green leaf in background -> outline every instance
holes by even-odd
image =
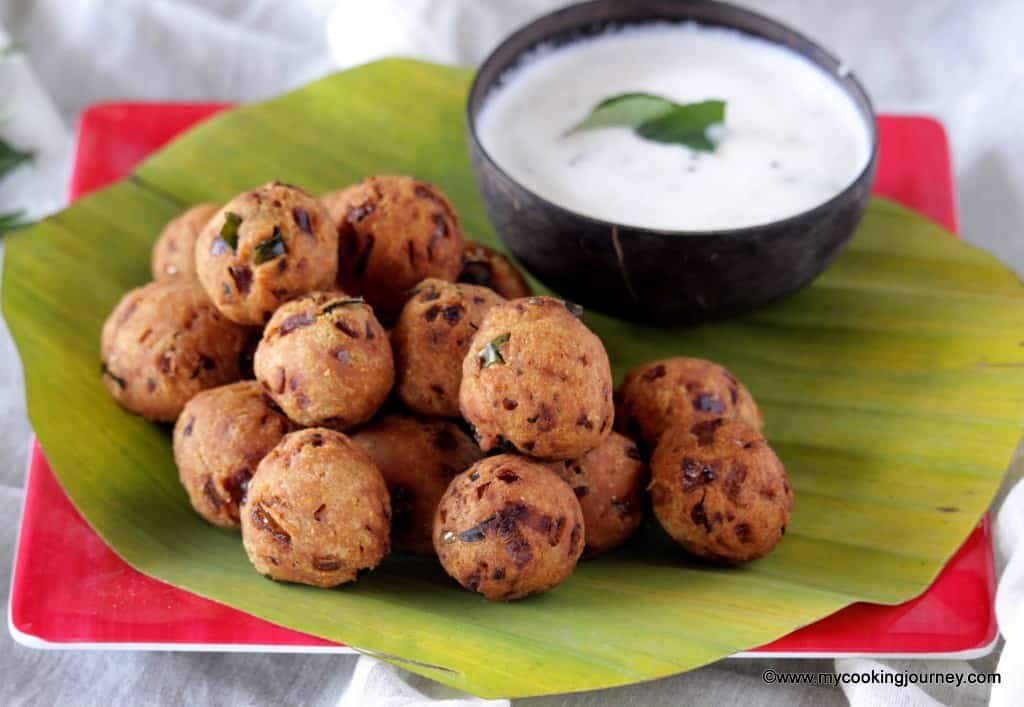
[[[18,166],[33,159],[34,155],[32,151],[19,150],[5,140],[0,139],[0,178],[3,178],[6,174],[14,169]]]
[[[34,152],[19,150],[3,139],[0,139],[0,179],[21,164],[34,159]],[[0,239],[8,233],[26,227],[30,222],[23,218],[25,212],[21,210],[10,212],[0,213]],[[18,43],[10,43],[0,48],[0,61],[22,51],[23,47]]]
[[[25,49],[24,45],[18,42],[12,42],[0,48],[0,60],[6,59],[16,54],[22,53]]]
[[[198,519],[177,479],[168,431],[122,411],[107,394],[96,366],[101,324],[124,292],[149,280],[149,250],[161,226],[191,203],[225,201],[249,187],[277,179],[322,193],[376,174],[411,174],[436,184],[449,196],[467,233],[493,247],[498,244],[477,196],[466,152],[464,109],[470,71],[394,59],[339,73],[284,96],[217,115],[180,138],[140,166],[132,178],[78,200],[66,210],[8,238],[2,307],[24,363],[30,419],[60,483],[83,516],[124,560],[147,575],[278,624],[350,645],[447,684],[484,696],[523,696],[610,687],[675,674],[773,640],[858,601],[899,604],[924,590],[977,524],[998,486],[1024,426],[1024,289],[1008,268],[923,218],[884,200],[873,200],[851,245],[821,279],[795,296],[734,320],[688,329],[647,327],[587,312],[587,325],[605,342],[617,379],[637,363],[672,355],[702,356],[724,363],[748,385],[765,411],[767,436],[786,466],[796,495],[785,539],[771,556],[741,567],[721,568],[689,560],[649,523],[626,548],[581,564],[572,577],[548,594],[510,604],[494,604],[461,589],[431,560],[396,554],[349,586],[328,590],[269,582],[251,568],[238,537]]]
[[[713,125],[724,122],[726,103],[720,99],[687,104],[679,104],[654,94],[634,92],[617,95],[602,101],[593,108],[589,116],[569,130],[566,135],[588,130],[617,126],[633,128],[640,137],[657,142],[678,144],[702,151],[713,151],[716,146],[706,135],[707,129]]]
[[[24,218],[24,211],[19,210],[17,211],[0,213],[0,238],[7,234],[26,227],[32,223]]]

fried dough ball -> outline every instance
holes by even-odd
[[[616,429],[640,442],[649,451],[653,448],[662,432],[672,424],[683,424],[721,417],[741,420],[758,429],[763,425],[762,415],[749,391],[725,368],[715,363],[697,358],[676,357],[652,362],[636,367],[627,374],[617,392]]]
[[[392,546],[396,549],[424,555],[433,555],[432,525],[437,505],[452,479],[481,458],[483,454],[472,439],[453,422],[439,419],[425,419],[392,413],[381,418],[352,436],[353,440],[367,452],[382,474],[390,492],[392,512],[391,537]]]
[[[386,333],[366,303],[339,292],[315,292],[303,296],[280,307],[269,322],[255,354],[254,367],[257,378],[271,397],[292,420],[304,426],[321,426],[345,430],[369,420],[386,399],[394,381],[394,371],[391,347]]]
[[[546,591],[565,580],[572,572],[583,550],[585,529],[583,513],[573,492],[555,473],[544,465],[517,455],[498,455],[481,460],[453,480],[438,506],[434,521],[434,546],[445,571],[467,589],[478,592],[490,600],[503,601],[521,598]]]
[[[644,517],[648,471],[634,441],[613,432],[603,443],[577,460],[550,463],[551,468],[557,472],[572,488],[581,505],[585,521],[585,556],[592,557],[621,546],[640,525]]]
[[[712,561],[734,563],[756,559],[769,553],[782,538],[790,518],[793,493],[781,462],[757,429],[742,421],[712,418],[669,427],[662,436],[651,459],[652,480],[650,488],[653,510],[662,527],[689,553]]]
[[[415,294],[406,302],[392,332],[396,371],[396,393],[405,406],[420,414],[447,417],[459,417],[459,387],[462,376],[462,366],[474,335],[488,310],[504,300],[489,289],[470,285],[461,285],[428,278],[418,285]]]
[[[330,588],[354,580],[359,571],[376,567],[389,550],[390,501],[384,480],[368,455],[343,434],[322,428],[312,428],[288,434],[263,460],[249,485],[248,496],[242,508],[241,528],[245,551],[258,572],[274,579]]]
[[[463,377],[460,389],[460,407],[464,418],[473,426],[482,449],[486,451],[510,444],[523,453],[540,459],[554,460],[579,458],[602,442],[610,434],[613,417],[612,382],[609,361],[602,343],[570,310],[564,302],[550,297],[531,297],[497,305],[489,311],[473,340],[463,364]]]
[[[201,232],[196,245],[196,270],[205,290],[224,315],[241,324],[264,325],[281,304],[307,292],[333,288],[336,274],[337,228],[320,201],[301,189],[278,182],[272,182],[236,196],[214,215]]]
[[[153,247],[151,258],[151,269],[154,280],[169,277],[196,278],[195,257],[196,242],[202,229],[219,209],[218,205],[210,203],[203,203],[192,207],[169,222],[160,233]]]
[[[244,381],[201,392],[190,400],[179,417],[173,435],[174,454],[180,479],[196,512],[211,523],[228,528],[239,528],[239,508],[245,498],[249,482],[261,460],[292,428],[292,423],[269,399],[256,381]]]
[[[531,296],[533,291],[520,271],[505,255],[482,244],[472,241],[467,241],[464,248],[462,269],[457,278],[459,282],[486,287],[494,291],[506,299],[514,299]]]
[[[454,210],[445,195],[435,186],[407,176],[381,176],[371,178],[345,189],[326,194],[323,201],[338,225],[338,286],[346,292],[365,296],[383,321],[390,322],[397,316],[410,290],[422,280],[430,277],[454,281],[462,266],[463,236]]]
[[[226,319],[210,301],[197,282],[182,278],[168,278],[133,290],[124,295],[104,324],[101,337],[102,368],[104,384],[110,393],[123,407],[152,421],[173,422],[190,399],[200,391],[236,381],[240,378],[240,357],[250,331]]]

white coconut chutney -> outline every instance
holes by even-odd
[[[851,98],[827,73],[798,54],[779,45],[731,30],[697,25],[658,23],[621,28],[559,47],[543,46],[533,51],[505,75],[487,97],[475,123],[484,148],[503,170],[530,190],[567,209],[601,219],[642,227],[672,230],[711,230],[753,226],[795,215],[827,201],[848,186],[864,168],[872,149],[866,121]],[[712,153],[643,139],[628,127],[608,127],[565,135],[601,101],[626,92],[650,92],[682,104],[720,98],[727,102],[725,123],[710,130],[717,149]]]

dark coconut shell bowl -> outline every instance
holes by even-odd
[[[470,154],[476,181],[489,216],[504,243],[532,274],[560,295],[598,311],[629,319],[668,323],[694,323],[744,312],[796,291],[811,282],[837,257],[859,222],[868,201],[877,159],[877,135],[872,105],[862,86],[839,60],[805,36],[769,18],[732,5],[704,0],[640,0],[636,1],[600,0],[575,5],[542,17],[512,34],[484,61],[473,81],[467,105]],[[714,231],[666,231],[613,223],[574,212],[550,202],[510,177],[482,146],[474,121],[492,88],[531,49],[542,43],[561,46],[619,25],[652,22],[688,22],[730,28],[781,44],[823,68],[850,96],[864,117],[871,143],[871,157],[857,178],[836,196],[814,208],[794,216],[756,226]]]

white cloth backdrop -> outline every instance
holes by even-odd
[[[93,102],[112,99],[163,100],[252,100],[271,96],[337,68],[395,54],[473,65],[511,28],[561,3],[554,0],[143,0],[0,0],[0,48],[12,37],[25,51],[0,63],[0,135],[38,152],[37,162],[0,182],[0,212],[20,207],[39,217],[63,204],[71,134],[78,111]],[[921,111],[941,117],[951,134],[958,185],[962,234],[971,242],[991,250],[1020,272],[1024,271],[1024,147],[1019,132],[1024,113],[1024,64],[1020,60],[1020,38],[1024,32],[1024,4],[1014,0],[824,3],[749,0],[743,3],[789,22],[824,42],[855,67],[882,111]],[[333,656],[39,652],[16,645],[5,632],[0,638],[0,704],[266,704],[355,705],[474,704],[467,697],[371,659]],[[999,688],[884,688],[833,689],[766,686],[760,680],[762,670],[858,670],[881,667],[871,660],[724,661],[682,676],[621,689],[521,702],[538,705],[672,705],[676,704],[853,705],[1015,704],[1024,701],[1024,487],[1012,488],[1012,479],[994,504],[1001,579],[996,607],[1006,642],[990,657],[976,661],[888,662],[890,669],[976,671],[1002,670],[1003,682]],[[6,606],[28,437],[20,367],[6,328],[0,328],[0,589]]]

